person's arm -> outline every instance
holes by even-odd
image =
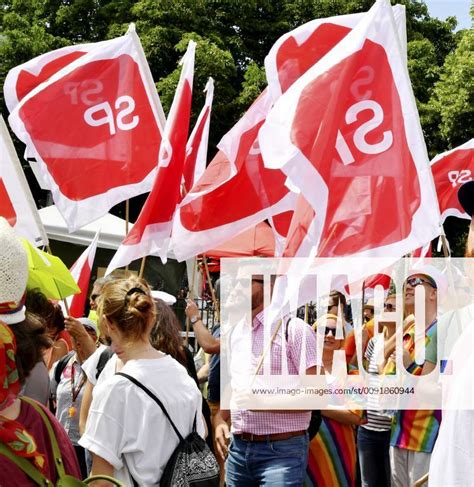
[[[186,315],[190,320],[197,316],[198,320],[193,324],[192,324],[196,339],[198,343],[203,349],[207,353],[216,354],[220,354],[220,339],[214,337],[204,325],[200,317],[199,310],[195,302],[191,300],[187,300],[187,306],[185,311]]]
[[[114,469],[113,466],[101,457],[95,454],[92,454],[92,465],[91,476],[96,475],[105,475],[113,477],[114,473]],[[114,484],[106,480],[98,480],[88,484],[94,487],[109,487]]]
[[[391,337],[385,340],[384,352],[384,356],[385,360],[383,364],[379,365],[379,372],[382,373],[385,366],[391,357],[394,362],[396,358],[395,351],[396,353],[396,339],[397,333],[394,333]],[[410,327],[414,325],[414,315],[411,314],[406,317],[403,323],[403,335],[407,332]],[[409,362],[409,357],[406,356],[406,351],[407,350],[403,349],[404,354],[403,361],[406,368],[410,362],[406,363],[407,359]]]
[[[81,406],[80,410],[79,423],[79,431],[82,436],[85,431],[86,424],[89,411],[92,400],[93,384],[87,379],[84,389]]]
[[[228,444],[230,436],[230,432],[229,427],[227,422],[230,417],[230,412],[227,410],[221,410],[219,409],[216,414],[213,421],[214,434],[215,436],[217,452],[221,459],[225,462],[228,452]]]
[[[198,380],[200,384],[207,381],[208,380],[209,370],[209,363],[206,363],[201,367],[197,373]]]

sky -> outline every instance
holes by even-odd
[[[428,7],[430,15],[438,18],[442,20],[449,16],[454,16],[457,18],[458,22],[457,30],[471,27],[471,21],[469,12],[471,4],[471,0],[424,0]]]

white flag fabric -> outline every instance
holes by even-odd
[[[48,240],[47,235],[42,223],[35,203],[13,144],[3,117],[0,117],[0,215],[7,219],[7,220],[14,229],[17,235],[24,237],[36,246],[44,246],[48,244]]]
[[[36,159],[43,184],[50,188],[56,205],[67,223],[69,231],[73,231],[102,216],[115,204],[150,190],[155,176],[162,133],[162,111],[157,92],[138,37],[132,25],[125,36],[75,50],[50,53],[17,68],[6,87],[11,111],[9,122],[14,132],[27,146]],[[25,85],[21,80],[33,76],[39,68],[40,79]],[[62,67],[55,71],[59,63]]]

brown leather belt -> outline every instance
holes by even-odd
[[[304,435],[306,433],[306,429],[301,431],[298,431],[279,433],[264,435],[258,435],[250,433],[246,433],[234,434],[234,437],[244,441],[255,442],[278,441],[286,440],[290,438]]]

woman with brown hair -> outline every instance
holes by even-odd
[[[159,483],[166,463],[178,444],[178,437],[159,406],[142,390],[126,377],[116,374],[96,386],[84,434],[79,443],[93,454],[92,474],[110,474],[127,485],[154,485]],[[156,319],[155,304],[151,296],[149,288],[136,279],[113,280],[105,285],[99,299],[98,313],[101,327],[111,339],[113,349],[124,365],[121,371],[142,384],[160,399],[183,437],[191,433],[195,419],[198,432],[204,438],[204,428],[201,412],[201,394],[185,369],[171,357],[155,349],[150,342],[150,335]],[[105,483],[97,482],[97,485],[109,485]]]
[[[157,314],[157,318],[156,323],[151,332],[151,342],[153,347],[169,355],[185,367],[189,375],[195,382],[199,389],[199,382],[193,356],[191,352],[187,347],[183,345],[183,340],[180,334],[180,325],[176,315],[170,306],[160,299],[155,299]],[[211,431],[211,413],[207,401],[202,400],[202,412],[208,431]],[[212,435],[208,435],[206,441],[211,451],[214,451]]]
[[[72,340],[70,335],[65,329],[64,315],[59,305],[53,303],[38,289],[27,290],[26,297],[26,307],[28,312],[37,315],[44,323],[48,331],[48,334],[52,342],[52,345],[45,354],[45,360],[48,370],[52,369],[53,364],[66,355],[72,350]]]

